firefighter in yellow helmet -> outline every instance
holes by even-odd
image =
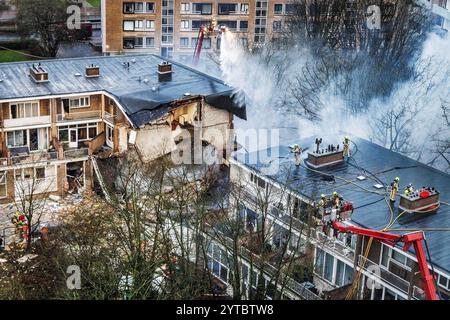
[[[395,202],[395,200],[397,193],[399,189],[399,184],[400,178],[396,176],[391,184],[390,199],[391,202]]]
[[[321,194],[321,198],[319,202],[319,208],[321,208],[325,209],[327,205],[327,202],[325,194]]]
[[[404,195],[406,196],[410,196],[413,192],[414,194],[415,190],[411,183],[409,184],[408,184],[406,188],[404,190]]]
[[[332,194],[331,203],[332,201],[332,206],[335,210],[336,209],[340,207],[340,201],[341,199],[339,195],[335,190]]]
[[[343,156],[345,157],[349,157],[350,155],[350,147],[349,143],[350,141],[349,137],[346,136],[344,139],[343,144]]]

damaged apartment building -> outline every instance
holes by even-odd
[[[115,157],[125,154],[132,146],[146,162],[176,150],[176,134],[182,129],[193,130],[194,123],[213,129],[223,137],[204,136],[204,144],[229,139],[227,129],[232,129],[234,113],[245,119],[245,107],[241,107],[233,102],[234,91],[221,81],[178,64],[165,61],[155,55],[134,55],[136,56],[95,57],[34,62],[6,63],[0,65],[0,203],[12,202],[22,194],[46,195],[51,194],[63,196],[68,192],[93,189],[93,158],[99,151]],[[218,151],[224,145],[216,145]]]
[[[234,200],[237,213],[243,220],[249,239],[263,232],[266,243],[263,253],[254,252],[253,257],[265,257],[269,265],[273,261],[287,261],[274,271],[288,272],[292,265],[311,266],[310,272],[297,277],[290,272],[284,287],[279,283],[272,283],[274,290],[282,290],[283,296],[289,299],[325,299],[418,300],[425,299],[423,278],[419,269],[420,265],[418,255],[412,246],[405,249],[401,241],[391,244],[356,233],[338,232],[327,223],[324,214],[320,215],[320,199],[332,197],[335,192],[341,197],[344,209],[349,203],[345,224],[368,230],[383,230],[387,233],[402,235],[423,230],[425,234],[424,246],[429,250],[425,262],[435,281],[436,296],[447,301],[450,297],[450,251],[445,248],[450,241],[450,225],[450,176],[411,159],[359,138],[351,138],[351,157],[343,157],[343,148],[326,146],[327,140],[307,138],[297,142],[292,139],[296,133],[282,139],[283,145],[248,153],[236,153],[230,160],[230,181],[238,187],[239,197]],[[243,283],[249,294],[257,289],[257,284],[263,282],[269,283],[273,278],[270,273],[248,272],[255,260],[248,254],[241,254]],[[232,285],[231,267],[223,257],[220,261],[214,257],[231,255],[230,248],[217,243],[210,252],[210,259],[215,263],[220,263],[220,268],[212,268],[227,271],[216,274],[227,285]],[[400,188],[395,202],[389,202],[389,187],[395,176],[400,178]],[[297,164],[289,142],[303,147],[302,161]],[[408,196],[402,190],[409,184],[415,185],[417,192]],[[241,246],[251,251],[251,242],[244,239]],[[342,141],[343,137],[329,137],[333,141]],[[342,211],[340,219],[345,218]]]

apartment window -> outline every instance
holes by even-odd
[[[198,39],[196,38],[191,38],[191,47],[193,47],[193,48],[197,46],[197,43]]]
[[[252,172],[250,175],[250,180],[255,184],[261,188],[265,188],[266,186],[266,182],[261,178],[260,178],[254,174]]]
[[[285,7],[285,13],[288,14],[293,14],[295,11],[297,7],[296,4],[286,4]]]
[[[31,102],[27,103],[23,103],[15,104],[10,105],[11,120],[12,119],[23,118],[34,117],[38,117],[39,115],[39,103],[37,102]]]
[[[413,260],[410,259],[405,255],[397,251],[392,249],[386,245],[382,245],[381,264],[383,266],[389,269],[389,265],[392,260],[398,265],[405,266],[410,269],[413,265]]]
[[[32,168],[16,169],[14,173],[15,173],[15,180],[37,179],[45,179],[46,175],[45,174],[45,167],[36,167]]]
[[[181,20],[181,29],[184,30],[189,30],[189,20]]]
[[[90,98],[88,97],[79,97],[81,98],[71,99],[69,101],[69,105],[71,109],[78,108],[85,108],[90,106]]]
[[[144,11],[144,6],[143,2],[136,2],[134,5],[134,12],[137,13],[143,13]]]
[[[240,21],[239,23],[239,27],[240,31],[244,31],[248,29],[248,21]]]
[[[172,44],[173,42],[173,36],[171,35],[163,35],[161,38],[162,43],[167,44]]]
[[[134,13],[134,3],[132,2],[125,2],[123,5],[123,13],[130,14]]]
[[[180,40],[180,46],[181,48],[185,48],[189,47],[189,38],[185,37],[181,37]]]
[[[220,3],[222,4],[218,4],[218,11],[219,15],[227,15],[232,13],[236,13],[238,9],[238,4],[226,3]]]
[[[153,48],[155,45],[155,41],[154,37],[146,37],[146,47],[149,48]]]
[[[197,30],[201,28],[202,26],[206,26],[210,24],[210,21],[200,20],[193,20],[191,24],[191,25],[192,30]]]
[[[225,26],[229,29],[232,30],[236,30],[237,28],[237,21],[220,21],[217,23],[221,26]]]
[[[85,141],[90,140],[94,138],[98,135],[97,123],[91,123],[89,124],[82,124],[67,126],[60,126],[58,129],[58,137],[60,142],[65,143],[69,142],[69,132],[70,130],[74,131],[75,135],[75,141]]]
[[[135,37],[135,42],[134,47],[137,48],[141,48],[143,47],[143,43],[144,39],[143,37],[137,37],[136,39]]]
[[[414,262],[403,254],[395,250],[392,250],[392,259],[401,264],[408,267],[412,267]]]
[[[133,38],[124,38],[123,41],[123,48],[126,49],[133,49],[135,45],[135,39]]]
[[[6,171],[2,171],[1,173],[0,171],[0,198],[5,198],[7,195],[7,173]]]
[[[227,252],[217,245],[210,243],[207,250],[208,254],[208,268],[215,276],[219,277],[222,281],[227,282],[229,277],[228,259]]]
[[[341,260],[337,259],[336,272],[336,279],[335,281],[336,285],[340,286],[344,286],[352,282],[353,274],[353,268],[342,262]]]
[[[17,130],[15,131],[7,132],[7,141],[8,147],[20,147],[27,146],[28,144],[27,133],[29,132],[26,130]]]
[[[146,29],[154,30],[155,28],[155,21],[153,20],[146,20]]]
[[[134,25],[135,29],[143,29],[144,24],[143,20],[136,20],[135,22],[134,20]]]
[[[248,38],[240,38],[239,40],[241,44],[244,48],[247,48],[248,46]]]
[[[149,13],[154,13],[155,11],[155,3],[151,2],[147,2],[146,5],[146,12]]]
[[[439,275],[438,282],[439,286],[440,286],[446,289],[446,290],[450,290],[450,282],[449,278],[446,277],[440,274]]]
[[[188,13],[190,10],[190,4],[188,3],[181,3],[181,12],[184,13]]]
[[[283,5],[281,4],[274,4],[274,14],[282,14]]]
[[[126,31],[134,31],[134,21],[130,20],[124,20],[123,25],[123,30]]]
[[[276,31],[280,31],[282,28],[282,22],[280,21],[273,21],[273,30]]]
[[[248,13],[249,9],[249,4],[247,3],[243,3],[245,4],[240,4],[240,12],[243,13]]]
[[[242,223],[245,229],[249,232],[255,232],[257,229],[257,213],[254,211],[239,203],[238,205],[239,223]]]
[[[212,14],[212,4],[210,3],[193,3],[193,13],[199,14],[203,14],[208,15]]]

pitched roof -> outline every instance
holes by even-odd
[[[245,106],[235,102],[235,90],[222,81],[178,63],[171,61],[173,68],[172,82],[158,83],[157,64],[168,60],[152,54],[141,55],[127,55],[77,58],[73,59],[61,59],[38,61],[49,74],[49,82],[36,84],[29,74],[29,69],[34,62],[0,63],[0,101],[33,97],[58,96],[73,94],[85,94],[102,91],[116,98],[134,126],[138,127],[161,116],[169,109],[172,102],[188,98],[185,94],[189,93],[191,97],[200,96],[205,97],[206,102],[217,108],[225,109],[245,119]],[[101,76],[97,78],[86,78],[84,75],[86,67],[92,64],[100,67]]]
[[[441,206],[435,214],[428,214],[408,213],[403,215],[395,222],[391,228],[417,229],[440,228],[450,228],[450,175],[423,164],[363,139],[351,137],[355,144],[353,148],[353,156],[349,162],[319,169],[323,174],[316,173],[303,167],[295,166],[294,157],[287,145],[283,145],[240,156],[235,155],[236,160],[257,171],[303,196],[311,200],[318,201],[321,193],[329,195],[334,191],[340,193],[345,199],[353,202],[355,208],[352,218],[353,222],[363,227],[379,230],[384,228],[390,220],[391,214],[383,195],[367,191],[384,191],[375,188],[374,184],[382,182],[385,186],[389,186],[395,176],[400,177],[400,190],[410,182],[417,188],[424,186],[435,187],[440,193]],[[425,231],[426,236],[433,263],[442,270],[450,274],[450,231]],[[304,147],[313,147],[315,137],[295,142]],[[277,160],[279,160],[279,171],[267,175],[267,168],[271,166],[278,166]],[[402,210],[397,208],[399,200],[395,202],[394,219]],[[355,178],[360,175],[367,176],[366,180],[360,181]],[[407,233],[404,231],[388,231],[398,233]],[[415,255],[413,249],[409,250]],[[328,140],[324,138],[324,143]]]

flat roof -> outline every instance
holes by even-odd
[[[379,230],[384,229],[390,220],[391,213],[382,193],[387,189],[377,189],[373,186],[379,182],[389,187],[394,177],[398,176],[400,180],[400,193],[407,184],[412,183],[415,188],[426,187],[435,187],[440,193],[441,206],[436,213],[405,213],[390,227],[394,229],[398,228],[409,229],[450,228],[450,175],[416,161],[363,139],[355,137],[349,137],[354,143],[351,147],[354,156],[347,162],[319,169],[320,174],[301,166],[297,167],[293,156],[288,145],[282,145],[241,155],[235,154],[234,159],[270,179],[311,200],[318,201],[321,193],[331,195],[334,190],[340,193],[345,199],[353,202],[355,209],[352,218],[352,222],[363,227]],[[425,230],[426,237],[433,264],[442,270],[450,273],[450,231],[429,231]],[[295,141],[303,148],[312,148],[316,137]],[[265,171],[271,166],[276,166],[279,159],[279,169],[276,173]],[[398,208],[398,197],[394,209],[394,219],[403,211]],[[367,178],[360,182],[357,177],[362,175]],[[395,233],[404,234],[408,231],[388,231]],[[327,139],[323,138],[323,146],[327,144]],[[415,255],[413,248],[409,251]],[[339,142],[344,136],[339,136]]]
[[[245,104],[235,102],[236,91],[222,81],[176,62],[171,61],[173,73],[171,82],[158,82],[157,65],[168,60],[153,54],[140,54],[138,55],[126,55],[91,57],[34,61],[10,63],[0,63],[0,100],[14,100],[78,94],[82,95],[100,91],[109,94],[117,100],[134,126],[138,127],[158,118],[168,112],[173,102],[194,97],[204,97],[207,103],[219,109],[225,109],[244,119],[246,118]],[[29,70],[32,65],[39,63],[49,74],[49,82],[37,83],[29,76]],[[85,78],[85,68],[92,64],[100,67],[100,78]]]

